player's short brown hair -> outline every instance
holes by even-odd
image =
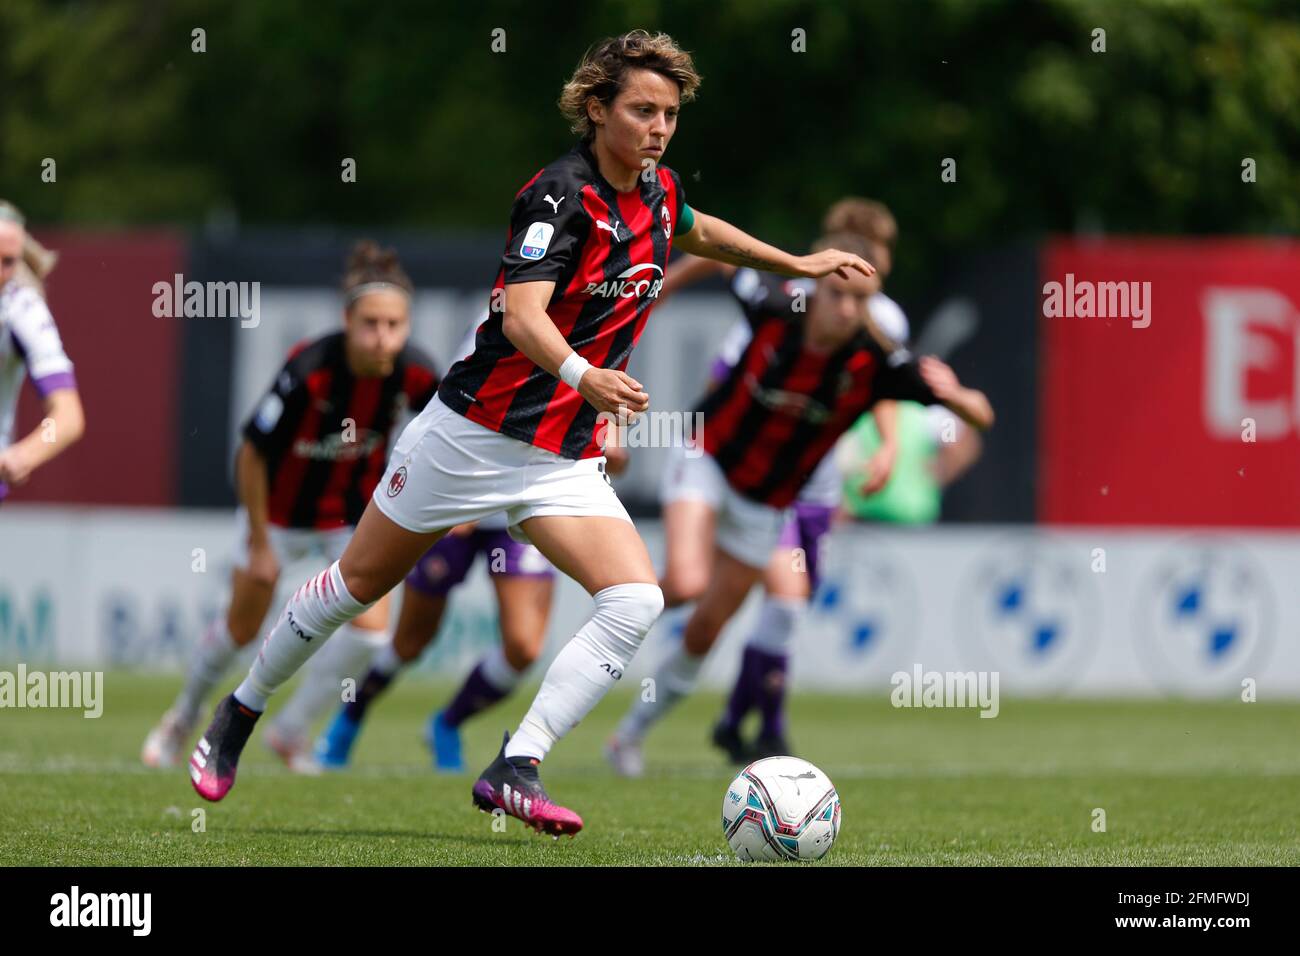
[[[812,252],[818,252],[830,249],[834,249],[857,255],[870,262],[872,258],[871,241],[859,233],[847,231],[828,232],[815,241],[812,246]]]
[[[682,104],[691,101],[701,82],[689,53],[681,49],[669,35],[637,29],[615,37],[608,38],[589,48],[563,89],[558,102],[562,114],[570,121],[572,130],[588,142],[594,137],[595,129],[588,116],[587,102],[593,96],[603,103],[610,104],[622,89],[627,72],[632,69],[647,69],[655,71],[677,83]]]
[[[898,229],[896,219],[886,205],[878,201],[861,197],[846,197],[832,204],[824,215],[823,232],[849,232],[856,233],[883,244],[891,250],[897,240]]]

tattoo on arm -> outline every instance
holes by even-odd
[[[773,265],[769,260],[756,257],[748,251],[737,246],[727,243],[718,243],[715,247],[716,251],[723,254],[729,262],[736,265],[747,266],[762,269],[768,269]]]

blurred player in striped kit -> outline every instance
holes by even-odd
[[[619,774],[634,775],[642,771],[641,744],[649,729],[693,688],[700,668],[719,633],[767,568],[794,505],[839,438],[862,413],[889,399],[909,399],[927,404],[944,404],[977,428],[991,427],[994,414],[984,394],[962,386],[950,368],[932,357],[916,361],[873,325],[871,304],[880,287],[877,275],[824,276],[812,289],[760,272],[738,273],[732,289],[751,327],[752,338],[724,381],[708,393],[697,409],[704,416],[701,455],[680,457],[670,480],[675,496],[698,499],[705,513],[701,524],[713,546],[702,592],[679,596],[698,599],[683,632],[681,645],[673,649],[656,671],[653,696],[635,703],[607,746],[606,754]],[[844,232],[823,237],[814,248],[857,249],[864,259],[876,253],[861,235]],[[732,702],[720,730],[737,726],[744,710]],[[794,625],[781,625],[787,639]],[[784,653],[774,665],[784,669]]]
[[[390,431],[405,412],[419,412],[439,385],[430,357],[408,343],[413,286],[394,253],[365,240],[353,247],[343,285],[343,330],[297,346],[246,424],[234,467],[240,507],[237,519],[238,549],[227,611],[204,635],[190,663],[182,692],[146,739],[141,758],[149,766],[176,766],[185,752],[205,699],[221,679],[240,650],[258,635],[272,601],[282,567],[312,556],[326,564],[338,559],[386,465]],[[341,698],[344,678],[359,679],[377,649],[386,643],[388,606],[386,598],[344,627],[328,653],[317,656],[299,688],[267,729],[265,743],[297,771],[314,772],[308,737],[310,724]]]
[[[35,470],[73,445],[84,433],[84,415],[70,360],[66,355],[57,329],[44,297],[44,280],[58,259],[27,233],[23,215],[11,204],[0,199],[0,503],[6,498],[10,487],[24,484]],[[24,378],[29,376],[42,402],[43,418],[41,424],[17,442],[11,443],[19,395]]]
[[[797,497],[763,575],[764,598],[756,624],[744,647],[741,666],[724,712],[712,730],[712,740],[732,761],[742,763],[764,756],[792,753],[784,728],[784,707],[789,645],[818,583],[822,544],[831,527],[841,500],[842,477],[834,455],[826,454]],[[668,605],[680,605],[696,599],[705,591],[713,561],[713,529],[719,502],[701,488],[681,480],[684,451],[665,472],[661,490],[667,547],[664,587]],[[851,233],[863,237],[882,284],[892,268],[892,249],[897,237],[896,219],[884,204],[869,198],[847,197],[831,205],[822,221],[824,233]],[[760,293],[764,279],[756,272],[684,255],[671,266],[665,281],[664,295],[714,275],[727,276],[732,293],[741,299]],[[883,400],[871,412],[879,436],[869,460],[859,463],[863,494],[873,494],[886,485],[897,450],[895,402]],[[726,381],[753,336],[750,322],[743,316],[730,328],[711,367],[708,392]],[[889,340],[905,344],[911,332],[902,308],[881,289],[869,298],[872,322]],[[643,771],[641,749],[616,734],[607,747],[607,757],[620,775],[639,776]],[[741,740],[741,723],[751,710],[759,710],[760,726],[754,742]],[[811,297],[815,282],[798,280],[790,286]]]

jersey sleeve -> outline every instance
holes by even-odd
[[[300,373],[297,362],[291,358],[285,365],[243,426],[242,434],[264,457],[281,451],[289,444],[306,409],[309,397],[305,378]]]
[[[731,327],[724,338],[710,368],[710,384],[715,385],[726,379],[740,359],[753,336],[753,331],[749,321],[737,320]]]
[[[908,400],[927,405],[941,404],[939,400],[921,377],[917,360],[905,349],[900,348],[882,358],[882,365],[874,380],[872,398],[872,403],[887,399]]]
[[[65,353],[56,325],[44,300],[35,289],[25,288],[18,291],[9,309],[8,328],[24,361],[29,376],[38,394],[43,398],[60,389],[75,389],[76,385],[72,364]]]
[[[510,214],[510,239],[502,261],[505,284],[535,281],[557,280],[576,262],[591,227],[591,221],[584,208],[581,194],[585,185],[572,176],[548,176],[545,170],[517,196]]]

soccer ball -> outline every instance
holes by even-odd
[[[789,756],[763,758],[747,766],[729,785],[723,799],[722,824],[725,838],[741,861],[816,860],[828,853],[838,835],[841,819],[840,801],[834,786],[825,774],[809,762]]]

